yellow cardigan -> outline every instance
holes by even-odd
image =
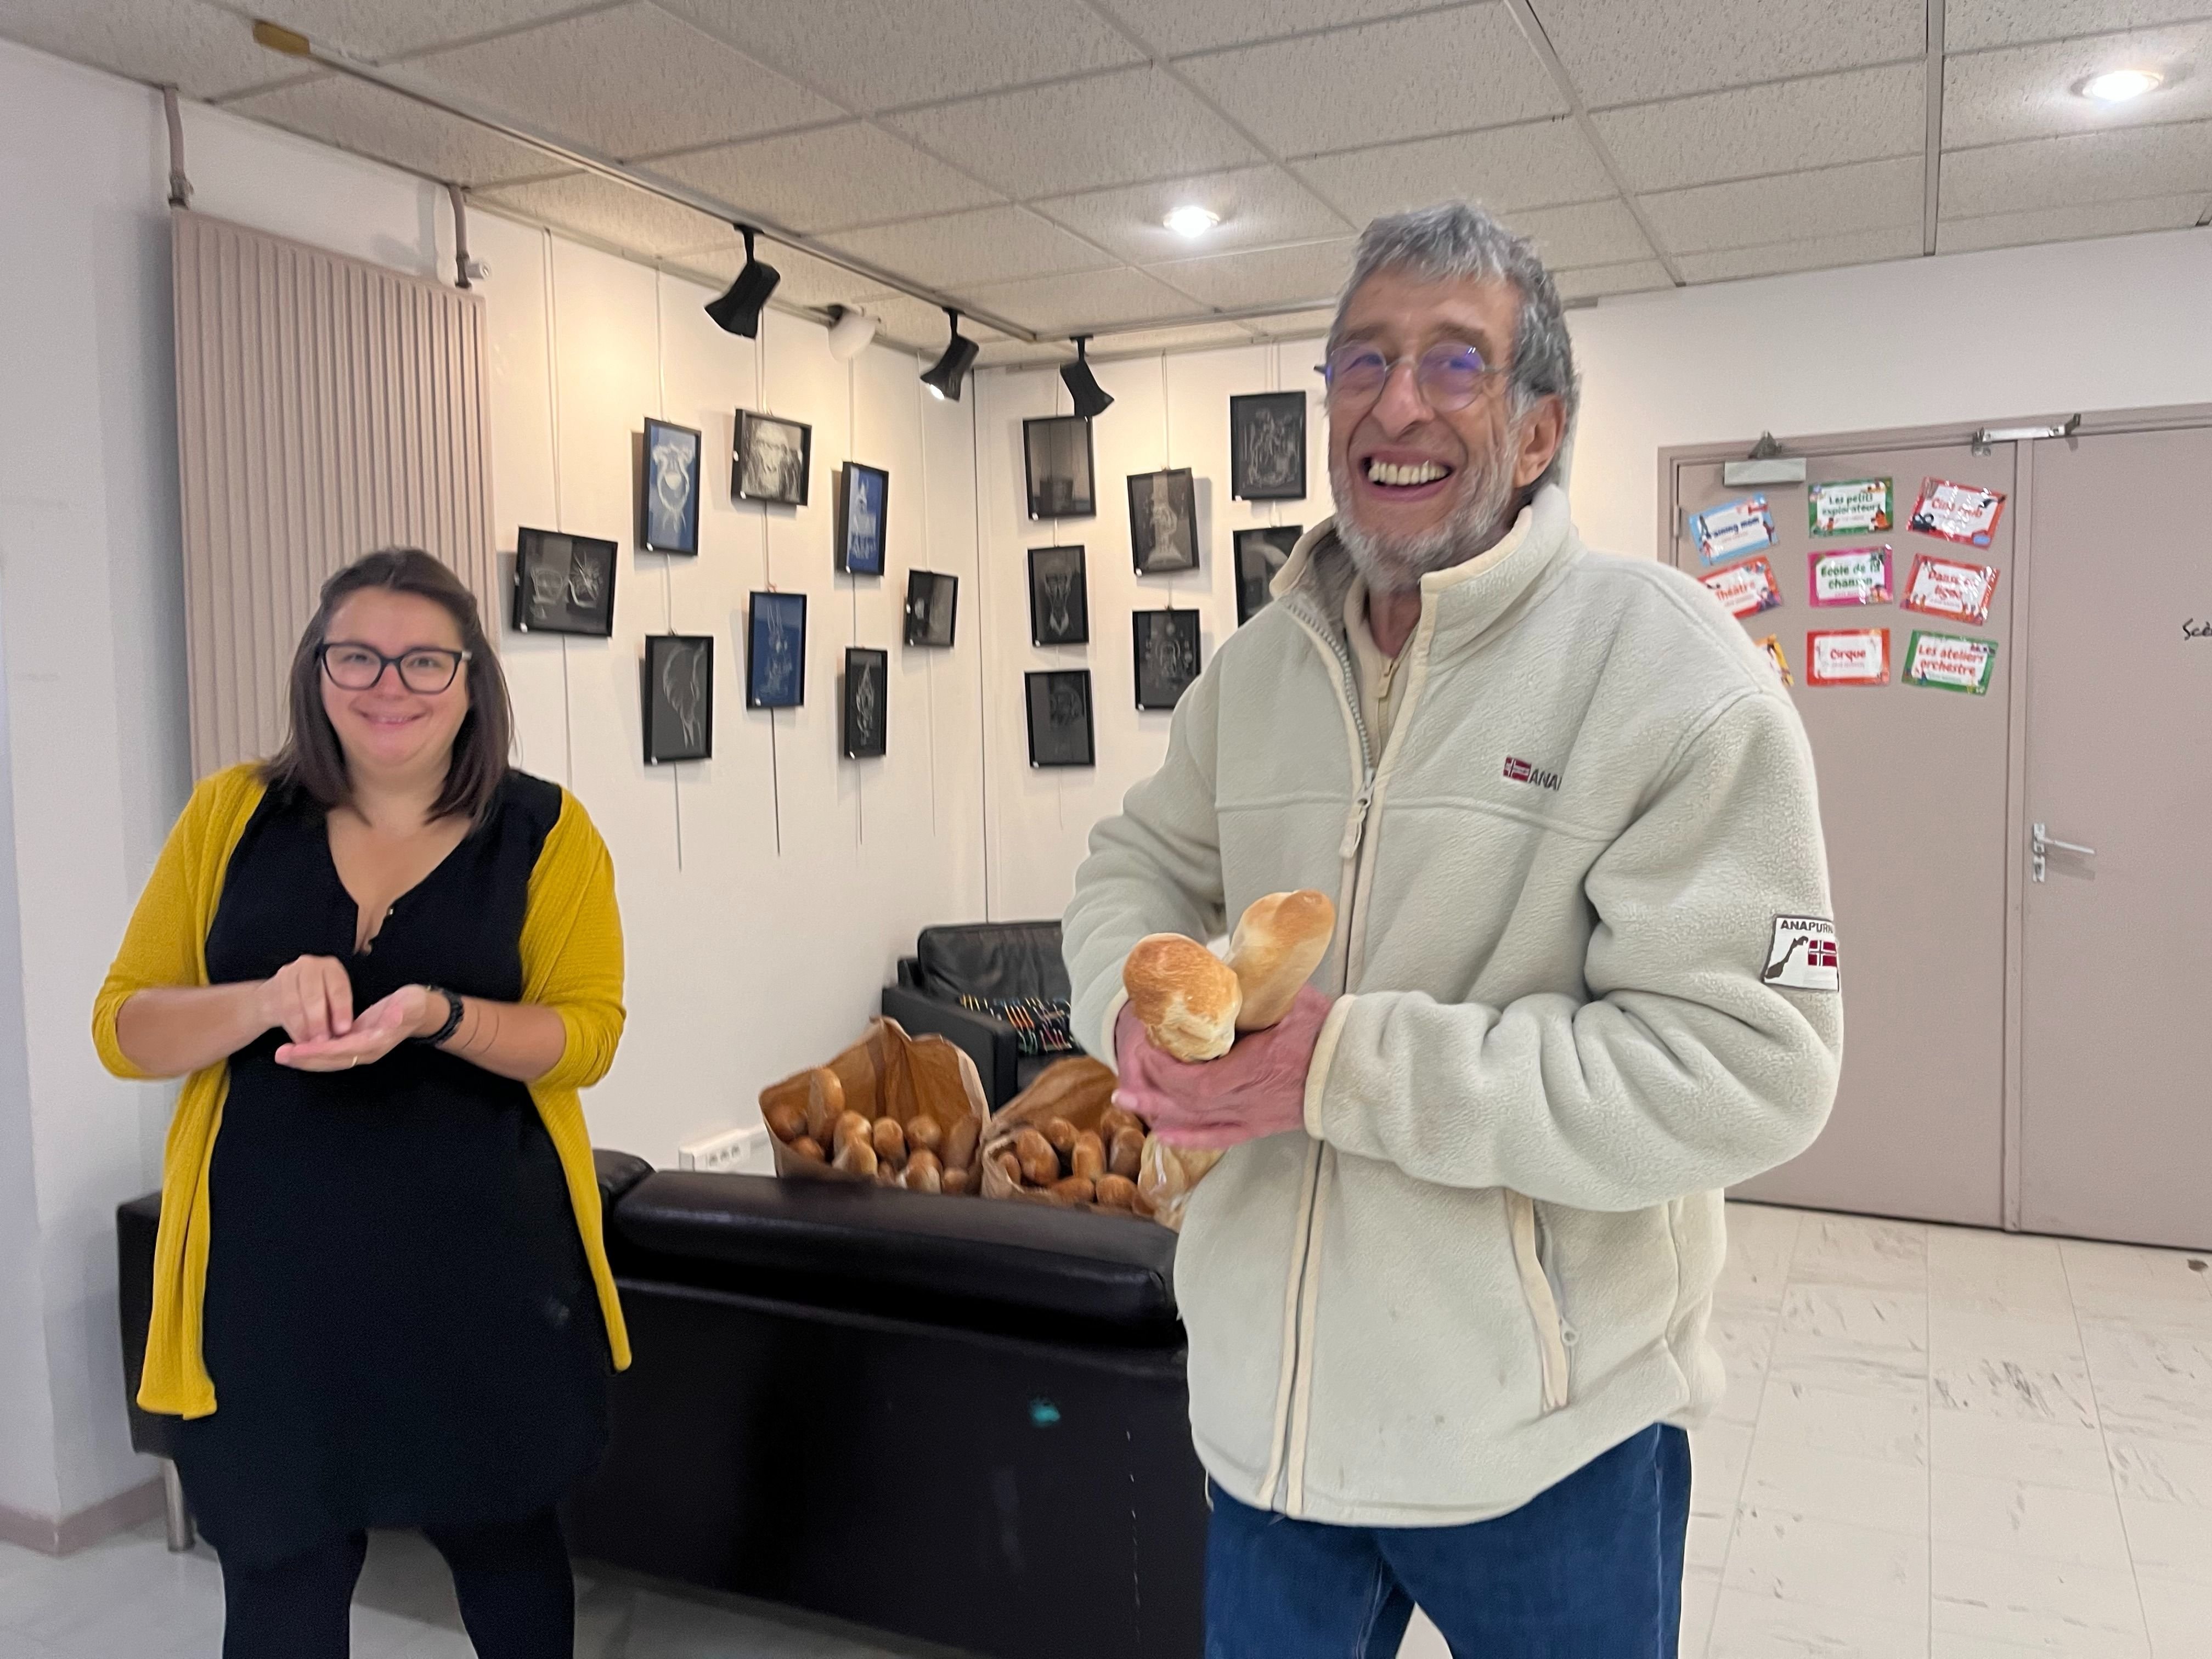
[[[630,1358],[625,1325],[604,1248],[599,1192],[578,1091],[600,1079],[611,1063],[623,1027],[622,940],[610,854],[580,803],[564,790],[561,814],[541,849],[530,879],[520,945],[526,1001],[556,1008],[567,1037],[562,1058],[529,1089],[559,1158],[600,1303],[616,1370],[627,1369]],[[246,763],[201,781],[167,841],[94,1007],[93,1037],[104,1065],[120,1078],[148,1078],[121,1050],[115,1034],[122,1005],[140,989],[207,985],[204,943],[217,908],[229,859],[264,793],[257,765]],[[144,1410],[193,1418],[212,1414],[217,1401],[202,1356],[202,1319],[210,1233],[209,1170],[228,1084],[227,1060],[193,1072],[184,1085],[166,1143],[150,1323],[137,1401]]]

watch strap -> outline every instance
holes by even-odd
[[[447,1015],[441,1028],[434,1034],[416,1039],[432,1047],[439,1047],[451,1038],[459,1027],[464,1016],[464,1003],[459,995],[447,988],[434,985],[425,985],[425,990],[445,999],[447,1005]]]

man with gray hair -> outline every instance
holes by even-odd
[[[1585,550],[1570,522],[1565,476],[1578,387],[1555,289],[1530,246],[1477,209],[1452,204],[1376,221],[1363,235],[1324,363],[1334,518],[1304,536],[1264,611],[1224,641],[1176,710],[1164,763],[1093,836],[1065,922],[1077,1033],[1120,1071],[1119,1097],[1175,1144],[1230,1149],[1190,1199],[1177,1261],[1195,1442],[1212,1484],[1207,1659],[1388,1658],[1419,1604],[1463,1659],[1662,1659],[1676,1652],[1691,1425],[1717,1404],[1724,1377],[1705,1330],[1724,1251],[1722,1189],[1802,1151],[1825,1122],[1840,1064],[1839,975],[1810,750],[1773,669],[1707,592],[1669,568]],[[1120,993],[1123,961],[1147,933],[1216,938],[1259,896],[1304,887],[1331,895],[1338,918],[1328,955],[1285,1021],[1198,1065],[1156,1050]]]

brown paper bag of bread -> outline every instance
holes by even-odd
[[[986,1197],[1096,1209],[1130,1215],[1146,1214],[1134,1178],[1109,1171],[1096,1176],[1078,1173],[1096,1152],[1103,1162],[1111,1128],[1136,1123],[1111,1103],[1116,1079],[1110,1067],[1082,1055],[1057,1062],[993,1117],[986,1132],[980,1164],[981,1190]]]
[[[910,1036],[895,1020],[872,1019],[862,1037],[823,1066],[806,1069],[761,1091],[761,1115],[769,1128],[779,1177],[875,1182],[885,1158],[878,1146],[895,1152],[902,1166],[914,1145],[927,1146],[938,1166],[939,1190],[944,1170],[973,1168],[989,1114],[979,1073],[966,1053],[940,1036]],[[871,1126],[866,1157],[837,1139],[836,1127],[847,1114],[857,1114]],[[934,1128],[915,1135],[909,1127],[916,1119],[927,1119]],[[878,1139],[872,1130],[886,1121],[899,1127]],[[955,1166],[955,1154],[964,1154],[967,1160]]]

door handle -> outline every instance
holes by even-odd
[[[2045,823],[2038,822],[2032,824],[2031,854],[2033,880],[2041,884],[2046,879],[2047,855],[2052,849],[2089,858],[2096,857],[2095,848],[2054,838],[2049,836]]]

